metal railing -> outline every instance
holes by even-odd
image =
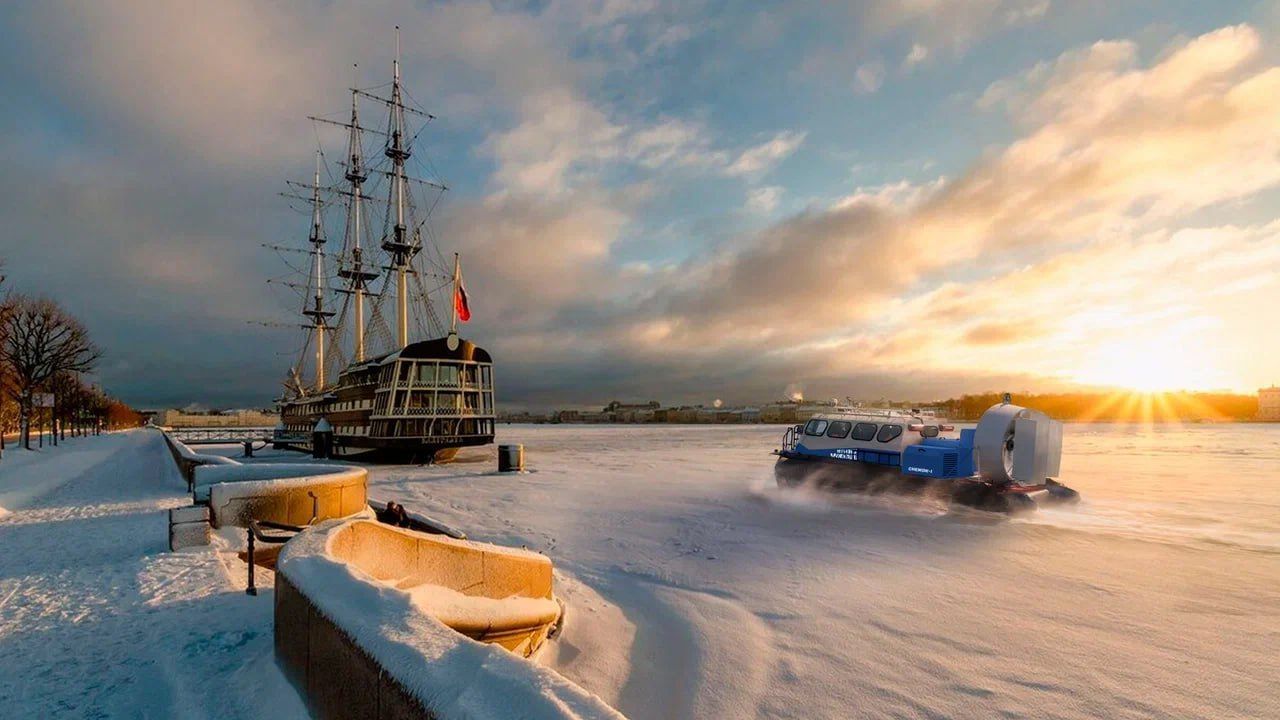
[[[301,527],[272,521],[251,519],[248,524],[247,531],[247,539],[248,571],[246,595],[257,596],[257,589],[255,583],[255,538],[261,542],[272,544],[283,544],[305,528]],[[290,533],[287,535],[268,533],[264,532],[263,528]]]
[[[197,444],[237,444],[247,442],[268,442],[272,440],[272,429],[268,428],[173,428],[166,431],[174,439],[188,445]]]
[[[788,427],[784,434],[782,442],[782,450],[788,452],[794,452],[799,441],[803,429],[803,425],[795,425]]]
[[[476,381],[457,380],[453,381],[409,380],[399,380],[394,385],[396,389],[431,390],[438,389],[452,391],[462,390],[475,391],[492,390],[492,385]],[[390,384],[384,387],[390,388]]]
[[[447,417],[451,418],[458,417],[469,417],[486,418],[493,417],[493,411],[480,408],[437,407],[429,408],[398,408],[393,412],[389,412],[385,409],[378,410],[370,416],[370,420],[399,419],[411,416],[415,417],[430,416]]]
[[[248,535],[247,539],[248,573],[246,594],[256,596],[257,592],[255,581],[255,538],[260,541],[275,544],[285,543],[295,535],[303,530],[305,526],[298,526],[266,520],[250,519],[247,526]],[[319,498],[312,490],[307,492],[312,501],[312,514],[306,526],[314,525],[319,515]],[[289,532],[289,535],[268,534],[263,532],[263,528]]]

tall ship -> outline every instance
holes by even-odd
[[[461,447],[492,444],[496,419],[493,365],[489,352],[458,335],[458,326],[471,318],[458,255],[445,259],[428,222],[447,188],[430,170],[431,165],[418,142],[434,116],[415,103],[402,85],[398,27],[391,82],[352,90],[348,117],[310,117],[316,126],[345,136],[343,160],[331,163],[319,147],[311,182],[290,182],[284,196],[304,207],[311,220],[305,246],[265,245],[278,253],[293,275],[270,280],[300,300],[302,342],[296,363],[289,370],[279,402],[282,423],[276,430],[277,445],[331,456],[406,462],[439,462],[451,459]],[[386,125],[362,126],[361,111],[372,106]],[[330,229],[342,244],[330,251]]]

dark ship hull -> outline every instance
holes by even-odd
[[[410,344],[398,351],[349,366],[341,372],[337,383],[321,394],[301,397],[280,403],[282,428],[277,431],[277,446],[312,452],[316,424],[326,421],[333,431],[332,457],[373,461],[418,463],[448,461],[462,448],[493,443],[495,415],[492,359],[487,351],[464,339],[439,338]]]

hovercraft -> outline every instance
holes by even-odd
[[[848,408],[815,415],[805,423],[787,428],[775,467],[778,487],[811,486],[824,489],[869,493],[889,492],[940,495],[951,503],[992,512],[1012,514],[1034,510],[1040,505],[1067,504],[1079,501],[1078,493],[1057,481],[1061,459],[1062,423],[1040,412],[1012,404],[1007,394],[1004,401],[986,410],[975,428],[958,430],[933,415],[914,410]]]

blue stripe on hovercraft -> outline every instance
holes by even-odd
[[[937,438],[928,438],[917,444],[908,446],[903,453],[877,451],[860,448],[811,449],[801,443],[796,445],[794,451],[796,455],[840,461],[862,463],[899,468],[903,474],[947,479],[972,477],[976,471],[974,453],[974,429],[963,429],[959,439]]]
[[[900,454],[895,452],[882,452],[856,448],[811,449],[801,444],[797,444],[795,448],[796,453],[813,457],[867,463],[895,467],[901,467]]]

